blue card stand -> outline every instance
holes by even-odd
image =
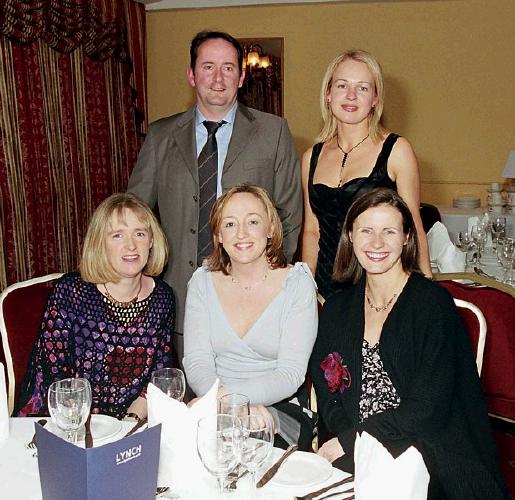
[[[38,452],[38,463],[43,500],[154,500],[156,492],[160,444],[161,425],[156,426],[102,446],[86,449],[74,445],[53,434],[36,423],[36,436]]]

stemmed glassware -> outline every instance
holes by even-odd
[[[498,252],[498,257],[502,266],[506,270],[504,282],[510,284],[515,284],[513,277],[513,267],[515,260],[515,239],[510,238],[506,238],[503,243],[501,248]]]
[[[478,248],[478,263],[481,263],[481,260],[483,248],[486,241],[487,235],[487,226],[483,224],[479,224],[472,227],[470,234],[471,238],[476,244]]]
[[[183,401],[186,386],[184,374],[179,368],[163,368],[158,370],[153,371],[151,375],[151,382],[163,392],[170,397],[179,401]]]
[[[52,420],[56,426],[66,434],[66,440],[72,443],[76,443],[78,430],[85,423],[90,412],[91,402],[92,398],[91,393],[91,388],[88,380],[84,378],[69,378],[57,381],[51,384],[48,391],[48,407]]]
[[[219,415],[206,417],[199,420],[197,428],[197,452],[203,464],[208,471],[218,479],[219,498],[223,498],[225,480],[228,474],[238,465],[240,458],[240,452],[242,436],[242,426],[239,418],[231,415],[217,414]]]
[[[218,398],[218,414],[226,414],[235,416],[242,417],[250,415],[250,399],[245,395],[237,393],[229,393],[231,394],[226,394]]]
[[[494,239],[494,248],[496,248],[499,243],[499,238],[505,235],[506,227],[506,217],[496,217],[491,220],[491,225],[490,223],[492,235]]]
[[[249,415],[240,418],[242,426],[242,437],[240,462],[250,473],[252,480],[252,489],[251,500],[256,499],[256,472],[266,461],[270,455],[273,447],[274,436],[273,423],[270,417],[266,417],[262,415]]]

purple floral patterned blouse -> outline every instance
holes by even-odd
[[[164,282],[156,278],[154,290],[148,297],[127,308],[116,307],[98,291],[94,284],[83,281],[78,273],[69,273],[59,279],[50,295],[19,398],[17,415],[22,416],[47,414],[47,390],[53,381],[70,377],[85,377],[90,381],[92,392],[92,412],[109,415],[119,418],[123,417],[131,403],[139,396],[145,396],[147,385],[152,371],[171,365],[172,333],[174,328],[175,306],[173,290]]]

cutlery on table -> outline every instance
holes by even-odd
[[[146,424],[148,420],[146,416],[145,418],[140,419],[125,435],[124,437],[126,437],[130,436],[136,432],[143,426]]]
[[[286,459],[298,449],[298,445],[291,445],[279,459],[276,463],[271,466],[263,475],[256,485],[257,488],[261,488],[270,481],[277,472]]]
[[[344,484],[354,481],[354,476],[350,476],[347,478],[333,483],[328,486],[315,491],[309,493],[303,496],[299,496],[295,497],[295,500],[311,500],[327,492],[332,489]],[[341,493],[343,492],[338,492]]]
[[[496,280],[495,276],[493,276],[487,273],[480,268],[478,267],[474,267],[474,269],[475,273],[481,276],[492,279]]]
[[[26,448],[28,449],[35,450],[37,449],[36,442],[36,434],[35,432],[30,442],[27,443]],[[47,419],[41,419],[37,421],[37,423],[44,427],[47,423]],[[37,452],[35,451],[34,455],[32,456],[35,456]]]
[[[93,446],[93,439],[91,429],[91,414],[90,412],[86,421],[85,426],[85,447],[88,448],[92,448]]]
[[[228,483],[227,484],[227,489],[231,490],[231,491],[236,489],[237,487],[237,483],[239,479],[246,475],[249,471],[250,470],[240,467],[233,472],[231,473],[227,476]]]
[[[170,489],[169,486],[160,486],[162,487],[157,487],[156,492],[156,497],[165,493],[166,492]]]
[[[336,492],[328,494],[328,495],[318,497],[316,500],[324,500],[338,496],[344,494],[354,493],[354,488],[349,488],[351,489]],[[349,500],[355,496],[350,496],[352,497],[348,497],[344,500]]]

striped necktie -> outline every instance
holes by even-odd
[[[210,212],[216,198],[217,192],[218,154],[216,136],[217,131],[225,122],[204,121],[203,124],[206,127],[208,135],[207,140],[198,158],[199,194],[200,208],[199,212],[198,235],[198,242],[197,263],[201,267],[203,259],[211,254],[212,248],[212,238],[209,223]]]

